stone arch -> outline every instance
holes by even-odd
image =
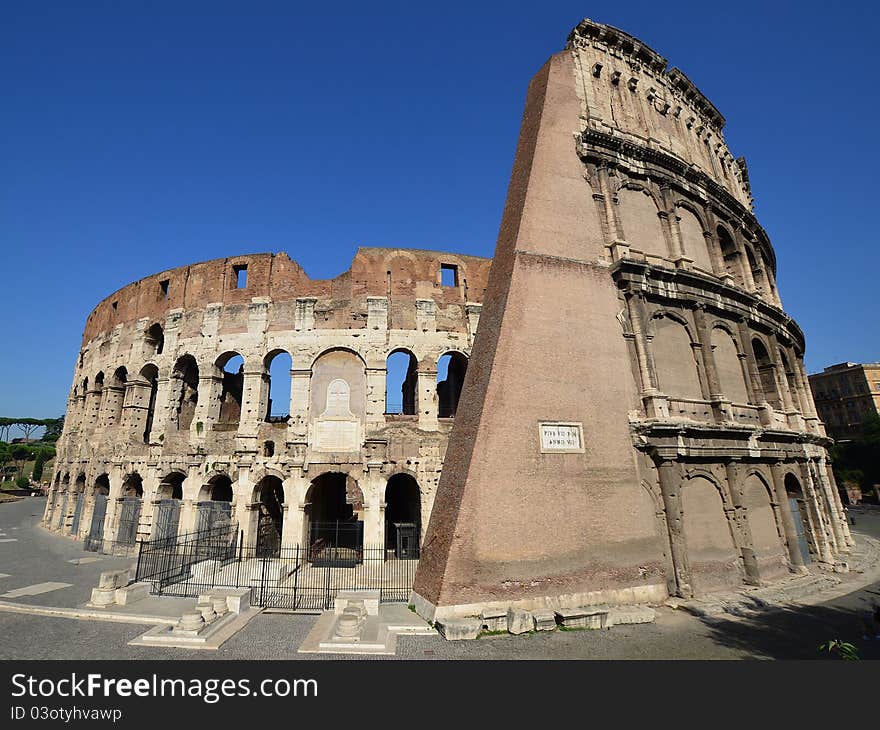
[[[362,447],[367,404],[366,377],[366,366],[362,358],[354,351],[343,348],[335,348],[322,352],[312,364],[310,379],[310,402],[309,415],[312,425],[312,447],[319,451],[354,453]]]
[[[729,231],[726,226],[720,224],[716,226],[716,236],[719,248],[726,273],[732,278],[737,286],[741,288],[745,288],[745,278],[743,273],[743,269],[741,253],[737,245],[733,236]]]
[[[761,294],[766,297],[768,290],[763,269],[751,246],[747,244],[743,246],[746,256],[746,262],[751,274],[755,292]]]
[[[160,323],[156,322],[149,326],[144,333],[144,342],[146,351],[145,355],[159,355],[163,353],[164,347],[164,331]]]
[[[666,234],[660,218],[661,207],[651,192],[645,187],[630,183],[625,183],[616,194],[620,218],[626,239],[631,249],[650,255],[667,259],[670,257]]]
[[[422,524],[421,491],[418,482],[414,476],[405,472],[399,472],[390,476],[386,484],[384,498],[385,546],[386,554],[390,554],[399,559],[418,559]]]
[[[451,418],[455,416],[460,399],[461,393],[469,362],[469,358],[462,352],[451,350],[444,353],[437,361],[437,378],[438,418]]]
[[[691,574],[690,579],[695,592],[701,593],[740,582],[739,558],[725,507],[724,491],[713,477],[703,470],[690,470],[681,489],[681,501],[685,542]]]
[[[363,524],[364,496],[357,482],[349,473],[327,471],[313,479],[305,495],[304,508],[305,515],[304,526],[308,551],[308,559],[314,562],[328,560],[357,560],[363,548]]]
[[[677,213],[683,248],[685,255],[692,259],[695,266],[709,273],[715,273],[707,238],[705,234],[706,226],[702,216],[690,204],[680,201],[677,205]]]
[[[253,492],[253,502],[257,504],[256,516],[257,520],[255,549],[257,557],[273,557],[280,554],[284,515],[285,497],[281,478],[273,474],[268,474],[256,483]]]
[[[107,384],[105,397],[106,401],[105,409],[106,417],[106,425],[111,426],[121,424],[125,395],[126,384],[128,379],[128,374],[127,370],[124,366],[116,367],[110,382]]]
[[[199,369],[196,360],[192,355],[183,354],[176,362],[172,371],[173,393],[173,404],[172,419],[178,430],[188,430],[193,420],[199,395],[198,391],[199,383]]]
[[[281,348],[276,348],[269,352],[263,359],[263,379],[260,402],[264,420],[268,422],[287,422],[290,418],[290,411],[292,380],[293,358],[290,352]]]
[[[703,391],[689,327],[680,316],[667,312],[656,312],[650,322],[651,339],[650,343],[653,362],[660,390],[668,396],[699,400],[703,399]]]
[[[766,479],[756,469],[746,475],[743,483],[742,496],[750,529],[752,544],[760,577],[765,578],[787,572],[784,541],[773,505],[774,501],[774,493]]]
[[[712,352],[721,392],[725,397],[734,403],[743,404],[748,404],[750,400],[737,339],[728,328],[721,325],[715,325],[712,330],[711,336]]]
[[[416,356],[411,350],[404,348],[396,348],[388,354],[386,361],[385,414],[417,415],[418,411],[418,362]]]
[[[173,470],[162,478],[157,489],[153,525],[153,538],[158,539],[175,538],[179,532],[181,503],[183,496],[183,483],[187,475],[181,471]]]
[[[244,371],[245,363],[244,358],[238,351],[226,351],[217,358],[214,363],[215,377],[219,379],[220,383],[218,398],[215,408],[217,413],[215,426],[215,430],[234,430],[240,422],[244,385]]]
[[[142,409],[139,413],[140,419],[143,423],[142,439],[144,443],[149,443],[151,430],[154,422],[156,401],[158,390],[159,369],[154,363],[147,363],[141,368],[138,379],[141,386],[137,397],[138,402],[132,405],[139,405]]]
[[[777,386],[775,374],[775,366],[770,357],[767,347],[759,337],[752,337],[752,349],[759,377],[760,385],[764,400],[777,410],[781,410],[782,404],[781,397]]]
[[[809,529],[811,522],[808,503],[799,477],[791,469],[785,469],[783,480],[788,502],[787,507],[790,511],[794,525],[796,539],[804,564],[810,564],[814,550],[818,556],[818,548]],[[781,506],[784,510],[786,505]]]
[[[196,530],[202,532],[231,524],[234,498],[234,489],[232,479],[226,473],[213,473],[201,487],[198,494]]]

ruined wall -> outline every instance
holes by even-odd
[[[159,496],[176,493],[167,485],[175,473],[181,479],[180,530],[196,527],[199,512],[221,477],[231,480],[234,516],[253,540],[257,502],[267,477],[278,476],[284,495],[284,540],[292,544],[302,539],[307,490],[325,472],[344,473],[364,494],[365,540],[382,542],[386,481],[397,472],[413,476],[421,494],[422,526],[426,525],[452,419],[438,417],[438,361],[450,352],[468,356],[479,317],[489,262],[482,258],[416,250],[359,248],[350,269],[332,280],[312,280],[285,254],[260,254],[208,261],[146,277],[105,298],[89,316],[75,368],[47,517],[74,483],[82,485],[88,514],[101,485],[109,492],[105,534],[110,540],[119,535],[124,483],[136,474],[143,488],[138,536],[155,536]],[[410,352],[418,366],[408,382],[419,411],[409,416],[386,411],[386,360],[395,350]],[[289,390],[270,399],[272,361],[285,354],[290,356]],[[455,267],[455,285],[443,285],[442,266]],[[89,514],[76,527],[81,536],[88,532]],[[70,513],[60,528],[73,529]],[[246,270],[246,282],[239,288],[239,271]]]

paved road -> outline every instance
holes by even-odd
[[[615,627],[608,631],[558,632],[531,635],[487,637],[473,642],[447,642],[438,637],[399,637],[397,658],[420,659],[663,659],[822,658],[817,645],[835,637],[856,643],[864,659],[880,658],[880,639],[863,639],[862,620],[880,598],[880,581],[852,593],[813,605],[762,614],[761,619],[699,619],[681,611],[662,608],[655,624]],[[116,658],[187,659],[338,659],[343,657],[295,653],[317,617],[280,614],[260,614],[215,653],[127,646],[127,642],[144,632],[144,626],[30,616],[0,612],[0,659],[111,659]],[[17,558],[15,543],[0,543],[0,572],[12,572],[3,566],[37,563],[40,580],[74,582],[73,578],[87,578],[91,586],[104,565],[77,566],[64,562],[84,554],[65,540],[46,535],[32,526],[41,515],[43,500],[0,506],[0,532],[26,533],[17,539],[29,557]],[[78,588],[67,588],[39,596],[14,600],[61,605],[60,599],[84,595]],[[880,537],[880,511],[856,515],[856,530]],[[116,559],[107,559],[108,568],[112,562],[126,564]],[[16,583],[26,585],[28,580],[20,577]]]
[[[132,559],[98,555],[82,551],[82,543],[65,537],[60,537],[38,527],[46,502],[45,497],[30,497],[17,502],[0,502],[0,574],[5,574],[0,580],[0,600],[51,606],[74,607],[87,601],[102,571],[127,567],[133,563]],[[55,588],[41,593],[8,597],[7,593],[35,587],[34,591],[49,587],[42,584],[57,584]]]

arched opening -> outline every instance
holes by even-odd
[[[154,536],[157,539],[175,538],[178,533],[181,502],[183,495],[183,482],[186,476],[178,472],[172,472],[165,476],[160,483],[157,492],[158,501],[156,505]]]
[[[739,562],[721,496],[715,485],[705,477],[697,476],[686,481],[681,491],[684,534],[691,574],[691,581],[695,592],[701,593],[727,585],[740,583]]]
[[[738,287],[745,288],[745,283],[742,268],[741,256],[731,235],[723,226],[717,226],[716,233],[724,264],[726,273],[732,277]]]
[[[149,364],[144,366],[140,372],[140,380],[146,384],[147,392],[142,396],[145,402],[146,408],[144,415],[144,429],[142,435],[143,443],[149,443],[155,412],[155,406],[158,388],[158,369],[154,364]]]
[[[417,372],[418,364],[416,358],[413,353],[407,350],[396,350],[390,354],[386,360],[386,393],[385,414],[417,415],[417,384],[418,376]]]
[[[164,346],[164,333],[163,329],[159,323],[154,323],[145,331],[145,343],[148,356],[153,354],[157,355],[162,354]]]
[[[258,516],[256,546],[256,557],[277,557],[280,553],[283,530],[283,516],[284,494],[282,482],[277,476],[269,475],[261,480],[255,490],[255,498],[258,502]]]
[[[363,441],[367,398],[365,364],[362,358],[353,351],[342,349],[336,349],[322,352],[312,365],[310,384],[310,415],[313,425],[312,449],[323,452],[351,453],[360,451]]]
[[[795,475],[790,472],[785,475],[784,484],[788,500],[788,507],[791,513],[795,529],[796,540],[805,565],[811,563],[811,552],[806,527],[809,522],[809,518],[806,502],[800,482]]]
[[[292,359],[289,353],[283,350],[277,350],[267,355],[264,364],[268,375],[267,400],[265,412],[265,421],[278,423],[288,421],[290,416],[291,381]]]
[[[781,410],[781,399],[777,387],[775,373],[775,367],[770,358],[768,351],[762,342],[758,338],[752,340],[752,348],[755,359],[759,377],[760,384],[764,400],[777,410]]]
[[[143,492],[142,480],[139,474],[135,472],[128,475],[123,483],[120,504],[117,540],[121,545],[134,545],[137,539]]]
[[[362,560],[363,540],[363,495],[355,480],[344,473],[327,472],[314,479],[306,495],[306,523],[308,551],[308,559],[315,564],[340,565],[352,565]]]
[[[409,474],[395,474],[388,481],[385,493],[385,543],[386,555],[401,559],[417,559],[419,555],[421,528],[421,495],[417,481]]]
[[[175,364],[172,374],[174,401],[174,410],[172,414],[172,419],[176,424],[177,430],[189,430],[195,413],[198,398],[199,370],[195,358],[187,354],[179,358]]]
[[[231,523],[233,492],[232,480],[227,475],[221,474],[213,477],[202,488],[199,495],[197,528],[199,532],[230,525]]]
[[[93,502],[88,535],[85,546],[86,550],[100,550],[103,544],[104,532],[104,527],[107,510],[108,497],[110,492],[109,474],[103,473],[96,478],[92,491],[92,498]]]
[[[228,352],[223,355],[215,362],[221,379],[221,385],[218,408],[217,422],[214,427],[218,430],[233,430],[238,427],[241,415],[244,378],[244,358],[236,352]]]
[[[451,418],[455,416],[460,398],[462,388],[468,365],[468,358],[460,352],[445,353],[438,361],[437,374],[438,415],[441,418]]]
[[[106,404],[105,409],[108,426],[121,424],[127,378],[127,371],[125,367],[119,367],[114,372],[111,381],[108,385],[106,391]]]

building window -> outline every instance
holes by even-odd
[[[441,286],[456,287],[459,285],[458,274],[458,266],[451,264],[441,264]]]
[[[247,265],[243,264],[241,265],[234,265],[233,269],[235,280],[235,288],[240,289],[246,288],[247,284]]]
[[[169,280],[163,280],[159,282],[160,288],[160,292],[161,298],[167,300],[169,297]]]

